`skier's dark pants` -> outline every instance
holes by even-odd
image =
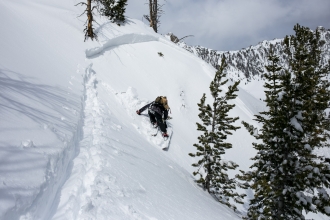
[[[166,122],[164,123],[161,115],[156,112],[154,114],[149,111],[148,110],[148,114],[150,118],[151,123],[153,123],[157,122],[157,124],[162,132],[166,132],[166,128],[167,128]]]

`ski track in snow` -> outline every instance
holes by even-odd
[[[116,175],[111,174],[112,165],[108,158],[119,157],[127,153],[119,147],[119,140],[113,139],[114,135],[109,130],[120,132],[122,127],[111,120],[111,113],[108,109],[111,107],[106,103],[102,103],[98,97],[97,86],[103,86],[109,93],[115,95],[118,102],[126,109],[129,116],[134,118],[135,110],[138,106],[146,103],[139,100],[134,89],[130,87],[126,92],[119,93],[114,91],[110,86],[104,83],[99,84],[95,73],[92,68],[92,63],[86,70],[84,81],[85,87],[85,97],[84,116],[83,137],[79,144],[79,153],[73,162],[74,164],[71,175],[64,186],[61,193],[62,197],[56,213],[53,219],[61,219],[70,217],[70,219],[108,219],[104,216],[111,216],[115,219],[134,219],[139,220],[150,219],[137,212],[132,205],[118,204],[122,198],[130,197],[130,193],[131,189],[122,188],[116,181]],[[149,141],[157,146],[162,146],[163,138],[152,138],[150,134],[154,131],[151,127],[147,117],[141,116],[142,121],[140,125],[132,124],[143,136],[148,137]],[[141,185],[140,190],[145,191]]]
[[[100,219],[97,214],[106,210],[109,212],[108,207],[110,206],[109,201],[113,201],[114,196],[121,197],[125,196],[125,192],[116,185],[116,178],[103,170],[109,170],[111,166],[102,154],[106,151],[110,151],[112,155],[121,155],[123,152],[115,146],[116,141],[107,134],[108,129],[121,130],[121,126],[116,124],[110,120],[110,115],[105,104],[100,102],[97,95],[97,80],[96,75],[91,65],[86,69],[85,82],[85,103],[84,114],[85,118],[84,122],[83,131],[84,135],[79,144],[79,154],[74,160],[74,165],[71,176],[68,180],[62,191],[62,196],[66,198],[59,203],[58,210],[53,219],[61,219],[69,217],[72,219]],[[106,195],[111,192],[111,198],[107,200],[99,200],[100,194]],[[127,219],[140,219],[136,218],[127,217]],[[133,212],[131,208],[127,213]]]

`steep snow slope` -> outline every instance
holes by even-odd
[[[0,5],[3,10],[0,17],[5,22],[0,25],[2,32],[0,43],[1,110],[0,163],[0,219],[89,219],[183,219],[187,216],[191,219],[237,218],[233,212],[217,203],[193,182],[190,165],[193,161],[187,154],[195,149],[191,146],[196,140],[197,103],[203,92],[207,92],[209,83],[214,73],[214,69],[204,62],[158,35],[139,21],[131,20],[123,28],[110,24],[102,25],[99,29],[100,42],[83,42],[82,28],[85,18],[76,18],[84,8],[72,6],[79,1],[1,0]],[[158,95],[167,95],[172,109],[174,135],[168,152],[163,152],[157,145],[158,139],[147,135],[149,125],[146,116],[137,117],[134,111]],[[165,56],[160,58],[157,52],[162,52]],[[242,111],[249,112],[245,106]]]
[[[195,124],[197,120],[197,103],[201,97],[203,92],[208,92],[209,84],[214,74],[214,69],[203,61],[153,32],[150,28],[135,20],[131,20],[126,25],[119,27],[109,23],[99,28],[101,46],[87,50],[86,55],[92,63],[86,70],[85,86],[86,98],[84,137],[80,144],[80,154],[75,158],[72,174],[63,188],[61,199],[54,219],[69,218],[86,219],[90,218],[105,219],[111,216],[115,219],[213,219],[217,218],[230,219],[236,218],[234,214],[216,202],[196,186],[190,173],[192,169],[191,165],[193,161],[187,154],[195,150],[192,146],[198,135]],[[150,126],[146,114],[138,117],[134,111],[156,98],[159,95],[167,95],[171,107],[173,119],[169,122],[175,132],[168,152],[162,151],[158,144],[159,139],[150,136]],[[241,100],[237,100],[239,106],[234,113],[249,121],[254,112]],[[249,150],[244,152],[243,142],[237,141],[236,148],[242,153],[232,152],[230,159],[241,158],[241,162],[248,161]],[[243,130],[242,134],[248,139],[248,135]],[[163,57],[158,56],[158,52],[164,53]]]

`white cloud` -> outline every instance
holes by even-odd
[[[172,32],[180,37],[192,34],[196,37],[191,38],[187,38],[188,43],[195,45],[200,45],[219,50],[235,50],[255,44],[263,40],[267,40],[275,38],[281,38],[288,34],[293,34],[292,28],[297,23],[314,29],[320,25],[330,28],[330,14],[328,11],[330,7],[330,0],[292,0],[288,1],[284,0],[185,0],[167,0],[164,7],[165,13],[161,20],[162,24],[158,32],[163,33]],[[146,0],[129,0],[128,3],[127,15],[139,19],[148,12],[148,5],[145,5]]]

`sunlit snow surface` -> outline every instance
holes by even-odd
[[[198,103],[203,93],[207,93],[207,101],[212,102],[209,92],[209,84],[215,72],[213,67],[154,32],[140,21],[131,19],[121,27],[98,18],[99,25],[95,24],[99,38],[98,42],[83,42],[83,25],[86,17],[78,17],[85,8],[73,6],[81,1],[33,0],[0,0],[1,22],[0,51],[0,103],[1,107],[0,164],[0,219],[128,219],[173,220],[190,219],[239,219],[238,215],[216,201],[196,184],[192,175],[194,159],[187,154],[195,151],[193,144],[197,142]],[[168,151],[162,151],[163,138],[150,136],[153,132],[145,112],[140,117],[134,112],[160,95],[167,95],[171,111],[169,124],[174,131]],[[249,87],[242,84],[245,90],[241,88],[235,101],[236,107],[230,114],[241,118],[237,124],[242,120],[258,126],[253,120],[253,115],[266,108],[262,102],[262,83],[256,80],[257,86]],[[237,162],[244,171],[252,164],[250,159],[255,153],[251,145],[253,138],[242,128],[228,139],[234,146],[223,158]],[[239,206],[239,211],[245,213],[246,205]],[[253,196],[252,191],[246,191],[249,198]],[[165,56],[158,56],[159,51]]]

